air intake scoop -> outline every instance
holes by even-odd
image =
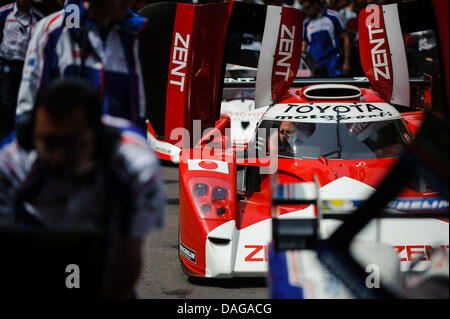
[[[359,99],[362,93],[358,87],[352,85],[340,84],[320,84],[316,85],[312,85],[305,88],[302,93],[306,98],[314,100],[348,100]]]

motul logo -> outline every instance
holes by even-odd
[[[177,32],[175,36],[174,46],[173,50],[172,59],[172,64],[177,66],[172,68],[171,73],[172,78],[175,78],[175,80],[170,79],[170,84],[176,85],[180,87],[180,92],[184,91],[186,72],[186,64],[188,55],[190,35],[188,34],[184,40],[181,35]]]
[[[375,44],[371,48],[371,54],[375,80],[377,80],[380,78],[377,76],[381,76],[385,79],[389,80],[391,78],[389,70],[389,65],[387,53],[386,49],[381,47],[385,47],[385,41],[384,37],[375,38],[379,35],[383,36],[381,35],[385,34],[384,29],[373,29],[371,25],[368,28],[370,44]]]
[[[285,76],[286,81],[289,76],[291,66],[290,61],[293,52],[294,42],[295,30],[295,26],[293,26],[291,31],[286,25],[282,24],[281,29],[281,37],[279,45],[278,54],[281,58],[277,61],[277,65],[278,69],[282,69],[282,71],[276,71],[275,74]]]

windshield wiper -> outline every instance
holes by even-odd
[[[338,158],[341,159],[342,159],[341,153],[342,151],[341,135],[340,126],[340,118],[339,111],[336,111],[337,115],[337,126],[336,130],[337,140],[337,149],[333,151],[323,154],[322,153],[322,157],[326,158],[328,156],[338,153]]]

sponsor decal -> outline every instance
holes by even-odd
[[[366,163],[364,162],[360,162],[356,165],[355,166],[355,167],[359,167],[363,165],[364,166],[366,166]]]
[[[432,251],[437,248],[430,245],[397,245],[392,247],[397,250],[396,251],[401,262],[407,262],[414,261],[420,258],[420,261],[431,261],[432,257]],[[439,249],[448,254],[449,245],[440,245]]]
[[[389,67],[389,62],[386,47],[386,42],[384,36],[385,30],[381,28],[377,29],[375,24],[368,26],[369,39],[371,58],[372,56],[372,62],[374,73],[375,80],[379,81],[379,75],[385,79],[390,80],[391,78]]]
[[[256,78],[254,77],[247,77],[245,78],[224,78],[224,82],[225,84],[232,83],[252,83],[256,81]]]
[[[432,251],[438,249],[442,250],[448,254],[449,245],[442,244],[438,247],[434,247],[430,245],[396,245],[392,246],[395,250],[401,262],[409,262],[414,261],[420,258],[420,261],[432,261]],[[245,262],[268,262],[268,245],[245,245],[244,248],[248,249],[248,253],[245,258]]]
[[[244,260],[246,262],[267,262],[268,260],[268,245],[245,245],[244,248],[250,250],[248,254],[246,256]]]
[[[388,207],[393,209],[400,210],[428,210],[426,209],[435,210],[448,210],[449,206],[449,201],[437,198],[431,198],[429,199],[399,199],[391,201],[388,205]]]
[[[179,248],[181,255],[191,262],[195,264],[196,262],[196,252],[193,250],[187,247],[182,243],[180,242]]]
[[[230,117],[230,119],[232,119],[236,118],[236,120],[246,121],[247,120],[257,120],[265,113],[263,112],[241,112],[229,111],[228,111],[221,112],[221,115],[226,115]]]
[[[291,66],[290,59],[291,61],[294,45],[295,27],[294,25],[290,31],[286,25],[282,24],[281,27],[281,38],[279,43],[278,54],[281,58],[276,62],[277,68],[276,75],[280,75],[285,77],[287,81],[290,73]]]
[[[321,209],[323,211],[340,211],[347,212],[355,210],[363,201],[349,200],[323,200],[321,204],[322,204]]]
[[[189,160],[188,161],[188,170],[191,171],[206,171],[217,172],[225,174],[229,174],[228,162],[217,161],[215,160],[207,160],[201,159],[199,160],[195,159],[191,159]]]
[[[360,122],[386,120],[401,118],[401,116],[396,110],[386,103],[311,103],[309,104],[280,104],[270,109],[265,116],[265,119],[284,120],[302,120],[310,122],[316,122],[320,123],[335,122],[339,119],[342,122]]]
[[[274,49],[267,52],[274,52],[273,58],[271,80],[270,86],[271,96],[270,104],[279,101],[289,88],[294,80],[296,74],[300,64],[301,56],[302,27],[303,19],[301,12],[293,8],[283,7],[280,12],[273,11],[274,19],[278,21],[278,33],[275,45]],[[266,60],[270,63],[270,57]],[[258,97],[258,85],[256,91]],[[258,76],[259,78],[260,73],[258,69]],[[281,16],[279,21],[277,16]],[[275,24],[272,29],[275,30]],[[261,80],[258,78],[257,83]],[[262,106],[260,103],[258,106]]]
[[[394,11],[388,10],[387,6],[370,6],[360,12],[359,19],[360,49],[361,63],[369,81],[375,90],[384,100],[392,102],[394,87],[403,86],[403,77],[404,71],[397,72],[402,68],[407,66],[402,64],[403,59],[398,57],[396,53],[402,44],[401,30],[399,39],[388,41],[388,35],[389,29],[391,34],[396,31],[398,20],[395,22],[395,14],[387,14],[387,11]],[[409,95],[409,87],[407,91],[402,91],[401,95]],[[386,13],[390,18],[388,17],[385,25]],[[395,68],[392,61],[396,61]],[[394,76],[397,78],[394,82]]]
[[[172,65],[174,65],[170,73],[171,77],[170,84],[179,86],[180,92],[183,92],[185,87],[186,67],[187,60],[189,47],[190,35],[191,34],[187,34],[184,39],[178,32],[175,35],[175,40],[173,49],[172,60]]]
[[[414,199],[395,199],[388,203],[387,207],[395,210],[412,212],[410,211],[428,211],[426,210],[438,211],[442,210],[444,211],[448,210],[449,206],[449,201],[440,198],[436,198],[422,199],[412,198]],[[346,200],[336,199],[332,200],[328,199],[329,200],[322,200],[322,204],[321,209],[325,211],[326,210],[354,210],[364,202],[361,200]]]

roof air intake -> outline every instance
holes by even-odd
[[[341,84],[320,84],[318,85],[312,85],[305,88],[302,93],[306,98],[316,100],[333,100],[337,99],[346,100],[359,99],[362,93],[360,89],[356,87],[351,85]]]

